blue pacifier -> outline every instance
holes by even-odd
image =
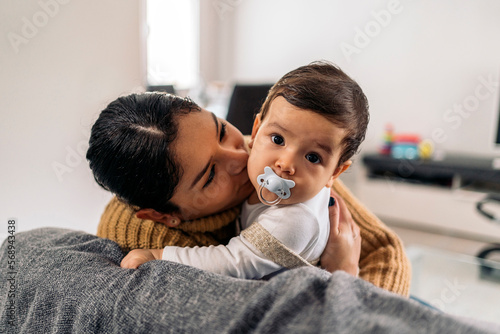
[[[275,174],[273,170],[269,167],[267,165],[264,169],[264,174],[260,174],[257,178],[257,181],[260,186],[258,193],[259,199],[263,202],[269,205],[277,205],[283,199],[287,199],[290,197],[291,193],[290,189],[295,186],[295,182],[291,180],[284,179]],[[272,201],[269,201],[264,198],[262,193],[264,188],[277,195],[276,199]]]

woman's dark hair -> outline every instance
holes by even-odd
[[[177,127],[178,116],[201,110],[196,104],[189,99],[162,93],[142,93],[121,97],[109,104],[102,112],[92,128],[89,144],[89,148],[86,156],[95,179],[99,185],[115,194],[126,203],[143,208],[152,208],[160,212],[170,213],[180,211],[177,206],[169,202],[183,173],[181,166],[177,164],[171,145],[177,137]]]
[[[284,75],[270,90],[265,101],[260,110],[261,120],[265,117],[273,100],[278,96],[282,96],[291,104],[299,108],[309,110],[322,115],[338,126],[347,130],[346,136],[342,141],[342,150],[339,161],[339,165],[349,160],[357,151],[365,136],[369,120],[368,103],[367,99],[359,85],[339,68],[329,62],[319,61],[298,68]]]

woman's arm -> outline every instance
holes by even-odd
[[[359,266],[360,270],[359,277],[379,287],[405,296],[409,295],[411,272],[410,263],[406,255],[401,241],[396,234],[392,231],[354,197],[341,181],[337,179],[332,188],[343,200],[352,217],[353,221],[359,226],[361,239],[361,250]],[[342,218],[350,221],[349,216]],[[324,257],[322,261],[324,264]]]
[[[332,190],[330,195],[335,199],[334,204],[329,207],[330,219],[330,233],[327,245],[321,257],[320,264],[322,268],[332,273],[337,270],[342,270],[356,277],[359,272],[359,263],[361,248],[361,244],[360,229],[354,221],[342,198]]]

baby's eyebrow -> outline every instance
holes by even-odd
[[[323,143],[316,142],[316,145],[326,152],[328,155],[332,155],[333,154],[333,150],[332,150],[331,146],[322,144]]]
[[[285,132],[289,132],[288,130],[278,123],[276,122],[272,122],[268,124],[268,126],[273,127],[279,128],[281,131]]]
[[[326,145],[320,142],[316,141],[315,140],[314,144],[324,151],[329,155],[331,155],[333,154],[333,150],[331,146],[330,145]],[[271,122],[267,125],[270,127],[275,127],[279,129],[281,131],[285,133],[288,133],[291,132],[287,130],[287,129],[277,122]]]

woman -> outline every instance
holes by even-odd
[[[115,199],[108,206],[101,222],[98,235],[117,241],[125,251],[134,248],[159,248],[171,244],[186,246],[217,244],[234,235],[233,222],[239,211],[235,209],[250,193],[253,189],[246,172],[247,151],[244,138],[240,132],[230,124],[201,109],[188,99],[162,94],[143,94],[123,97],[111,103],[101,114],[93,128],[87,157],[97,182],[133,206],[128,206]],[[329,270],[342,269],[352,273],[357,262],[359,239],[351,217],[342,200],[343,197],[361,228],[362,246],[359,276],[381,287],[404,295],[408,295],[409,281],[408,263],[398,238],[373,216],[361,207],[340,182],[335,187],[339,193],[337,204],[331,210],[332,233],[329,244],[321,259],[322,265]],[[195,117],[190,116],[190,123],[183,122],[183,116],[193,112]],[[178,128],[177,133],[172,133],[171,128]],[[165,158],[168,151],[170,158]]]

